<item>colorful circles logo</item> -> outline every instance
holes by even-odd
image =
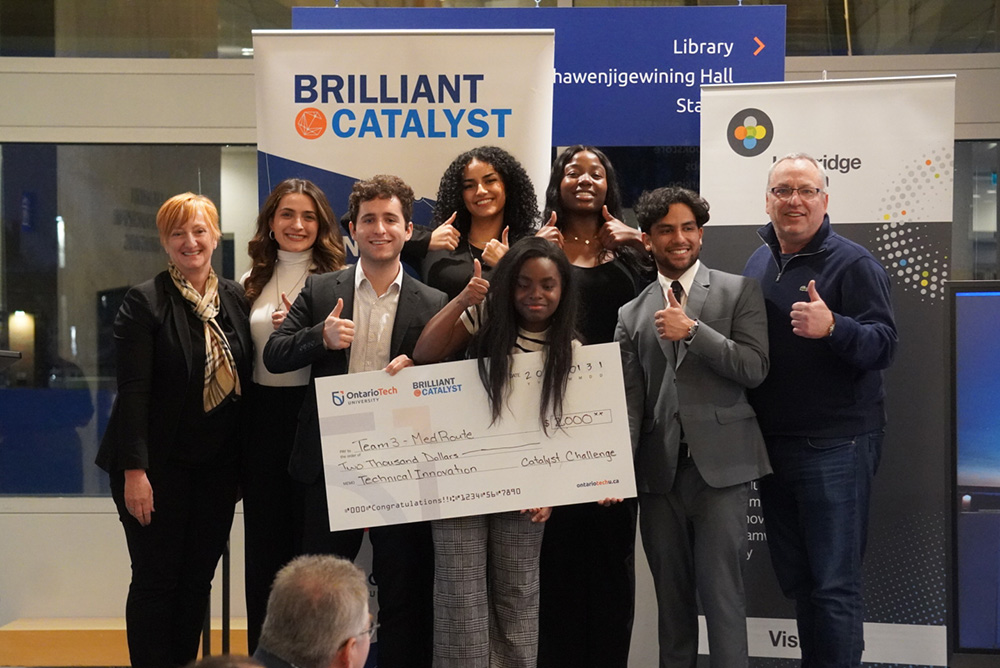
[[[767,149],[772,141],[774,128],[772,121],[766,113],[758,109],[752,108],[747,108],[734,115],[729,124],[727,132],[728,142],[734,152],[745,157],[751,157],[759,155]]]
[[[327,125],[327,119],[321,110],[312,107],[304,109],[297,114],[295,121],[295,126],[299,135],[305,139],[311,140],[321,137],[325,132]]]

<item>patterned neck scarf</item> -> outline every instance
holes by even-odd
[[[181,273],[173,263],[169,263],[168,269],[174,284],[186,301],[190,303],[194,313],[204,324],[205,354],[203,405],[206,414],[217,406],[234,391],[237,396],[241,395],[240,382],[228,340],[216,320],[220,307],[217,275],[211,270],[205,286],[205,294],[201,295]]]

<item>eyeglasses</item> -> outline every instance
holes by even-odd
[[[798,193],[799,197],[803,200],[810,200],[814,199],[823,192],[821,189],[813,187],[792,188],[782,186],[770,188],[769,192],[777,198],[781,200],[787,200],[791,198],[794,193]]]
[[[380,626],[380,624],[376,622],[373,615],[369,613],[369,626],[367,629],[348,637],[340,646],[341,650],[351,638],[362,637],[360,636],[368,635],[369,639],[373,639],[376,631]]]

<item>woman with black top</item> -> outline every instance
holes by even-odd
[[[96,462],[110,474],[111,489],[125,533],[133,571],[126,606],[127,637],[132,665],[150,668],[182,666],[196,657],[215,568],[227,542],[237,499],[239,456],[240,397],[250,378],[252,348],[248,319],[248,306],[239,283],[217,277],[210,262],[220,236],[216,206],[205,197],[188,192],[168,199],[157,213],[156,224],[169,261],[167,270],[128,291],[115,321],[118,392]]]
[[[634,607],[634,551],[636,520],[635,498],[605,505],[594,503],[555,507],[548,523],[542,545],[539,659],[539,667],[576,666],[627,667]],[[584,344],[613,342],[618,309],[633,298],[654,277],[652,265],[642,245],[641,232],[622,222],[621,198],[615,170],[605,154],[594,147],[576,145],[564,150],[554,162],[546,192],[545,224],[537,234],[561,246],[570,261],[580,298],[580,313],[577,327]]]
[[[538,222],[538,207],[534,187],[522,165],[508,152],[497,147],[486,146],[473,149],[458,156],[449,166],[441,178],[433,218],[435,233],[450,232],[450,238],[443,249],[428,251],[419,263],[422,282],[446,292],[451,300],[464,289],[473,273],[473,259],[479,259],[483,266],[483,276],[488,278],[494,266],[516,240],[533,235]]]

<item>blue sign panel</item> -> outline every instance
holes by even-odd
[[[785,6],[706,7],[477,9],[293,8],[292,25],[294,29],[467,29],[552,28],[556,29],[555,74],[552,144],[559,146],[581,143],[609,146],[698,146],[700,138],[700,85],[784,80],[785,32]],[[490,58],[490,53],[468,53],[469,63]]]

